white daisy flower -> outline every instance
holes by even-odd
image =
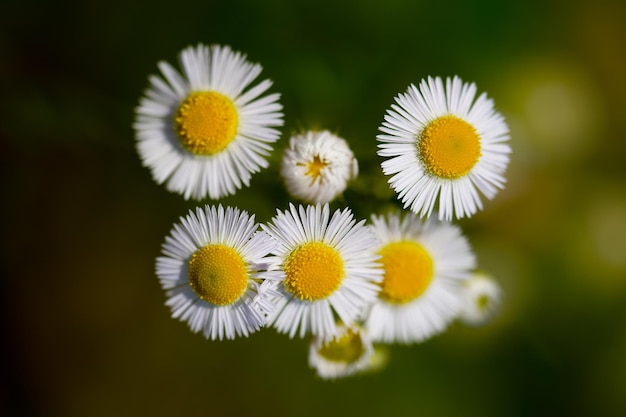
[[[339,334],[331,340],[325,341],[319,337],[314,337],[310,345],[309,352],[309,366],[316,370],[317,375],[324,379],[335,379],[352,375],[358,372],[365,370],[369,367],[374,351],[371,340],[367,336],[362,327],[357,325],[347,326],[340,325],[339,330]]]
[[[180,74],[168,63],[160,62],[159,67],[164,78],[153,76],[149,77],[150,85],[136,110],[136,119],[134,126],[136,132],[137,148],[144,165],[150,168],[155,181],[160,184],[165,182],[168,190],[183,194],[185,198],[202,199],[206,197],[217,199],[234,193],[244,185],[249,186],[251,175],[268,166],[267,157],[280,133],[274,128],[283,124],[279,94],[262,95],[273,83],[269,80],[265,80],[248,89],[255,78],[260,74],[262,66],[247,62],[245,56],[232,50],[227,46],[205,46],[201,44],[196,47],[188,47],[181,52],[179,59],[184,73]]]
[[[295,135],[290,138],[289,145],[284,152],[281,165],[281,174],[285,182],[288,192],[293,196],[308,203],[317,204],[323,204],[331,201],[345,190],[349,181],[358,175],[358,163],[346,141],[328,131],[309,131],[304,133]]]
[[[453,214],[458,218],[472,215],[483,207],[477,189],[489,199],[495,196],[499,188],[503,188],[505,181],[503,174],[508,164],[510,151],[508,128],[502,116],[494,110],[493,101],[483,93],[475,101],[476,89],[474,84],[463,83],[458,77],[447,78],[445,87],[440,77],[421,81],[419,89],[411,84],[406,93],[396,96],[396,103],[387,112],[380,130],[378,155],[387,158],[381,165],[385,175],[392,175],[388,181],[406,207],[423,217],[430,216],[438,201],[438,219],[452,220]]]
[[[465,282],[463,290],[463,301],[460,313],[460,318],[463,323],[472,326],[479,326],[484,324],[491,320],[500,307],[501,303],[502,293],[501,289],[497,282],[489,275],[480,271],[476,271],[469,280]]]
[[[261,227],[279,243],[274,251],[275,262],[264,276],[282,296],[276,302],[276,311],[268,316],[268,323],[274,326],[280,333],[288,333],[292,338],[298,331],[301,338],[309,332],[326,340],[338,334],[337,319],[349,326],[362,314],[365,307],[376,298],[382,276],[382,270],[376,261],[379,257],[375,252],[377,240],[363,221],[356,223],[350,209],[338,210],[331,215],[328,204],[303,207],[290,204],[290,209],[283,212],[278,211],[271,223]]]
[[[261,289],[260,271],[266,268],[269,261],[268,254],[274,247],[275,241],[262,231],[258,231],[258,225],[253,216],[236,208],[207,206],[203,209],[199,208],[180,218],[180,223],[176,223],[162,246],[162,256],[157,258],[156,273],[167,294],[166,304],[170,307],[173,317],[187,322],[193,332],[202,332],[205,337],[213,340],[232,339],[238,336],[247,336],[261,327],[265,322],[264,312],[273,308],[267,296]]]
[[[461,303],[461,287],[464,280],[468,279],[475,264],[475,258],[468,242],[457,226],[432,219],[424,222],[412,212],[404,216],[391,214],[384,216],[372,216],[371,228],[380,240],[378,250],[384,270],[384,278],[381,285],[378,299],[371,307],[365,318],[365,329],[374,342],[391,343],[395,342],[408,344],[421,341],[443,331],[451,321],[457,317]]]

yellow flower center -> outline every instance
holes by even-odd
[[[488,307],[490,302],[488,296],[484,294],[482,294],[477,298],[476,303],[479,310],[483,310],[487,308]]]
[[[209,244],[196,251],[192,256],[189,262],[188,274],[190,285],[200,298],[215,305],[228,305],[239,299],[246,289],[248,282],[247,266],[244,260],[233,248],[220,244]]]
[[[360,334],[350,329],[341,337],[324,343],[317,353],[329,361],[346,363],[350,363],[354,362],[362,356],[365,350]]]
[[[385,300],[392,303],[401,304],[406,303],[418,297],[425,292],[433,278],[433,263],[432,259],[426,250],[418,243],[411,241],[399,241],[390,243],[383,247],[380,253],[382,257],[381,260],[384,270],[384,277],[381,287],[380,297]]]
[[[318,242],[309,242],[296,247],[288,256],[284,264],[285,277],[284,284],[287,290],[301,299],[311,301],[325,298],[338,289],[344,276],[343,261],[339,253],[333,248],[324,243]]]
[[[315,155],[312,161],[307,164],[307,170],[305,174],[311,176],[314,180],[318,178],[321,174],[321,170],[328,164],[317,155]]]
[[[238,116],[237,109],[229,98],[219,93],[212,91],[193,92],[181,103],[176,112],[175,119],[175,128],[182,145],[191,152],[198,155],[212,155],[224,150],[234,138],[236,134],[238,123]]]
[[[418,139],[418,148],[421,159],[427,171],[433,175],[447,179],[454,179],[462,177],[469,173],[481,156],[481,140],[475,128],[470,124],[455,116],[449,115],[437,118],[428,124],[422,132]]]

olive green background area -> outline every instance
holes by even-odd
[[[626,416],[626,52],[626,7],[622,1],[427,2],[423,1],[185,1],[33,2],[9,0],[0,4],[0,163],[2,191],[2,358],[0,415],[14,416],[71,417],[100,416],[482,416]],[[333,207],[351,206],[359,219],[397,204],[380,169],[375,137],[385,112],[397,94],[428,76],[459,76],[487,92],[510,125],[513,151],[505,188],[474,217],[458,222],[469,238],[482,268],[495,275],[506,293],[499,316],[482,328],[469,328],[455,322],[448,331],[416,346],[390,346],[388,366],[377,373],[331,382],[319,380],[307,365],[307,340],[291,339],[268,328],[245,339],[224,342],[208,341],[171,317],[153,269],[162,241],[178,217],[202,202],[186,201],[153,182],[134,149],[133,111],[160,59],[175,63],[179,50],[197,42],[227,44],[263,65],[262,77],[271,78],[284,106],[285,125],[268,169],[253,177],[251,187],[220,201],[253,212],[264,222],[290,202],[277,175],[280,153],[290,134],[306,129],[331,129],[347,139],[359,159],[361,176]]]

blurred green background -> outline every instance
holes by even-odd
[[[2,378],[0,414],[10,416],[332,416],[361,415],[416,416],[626,416],[626,23],[626,3],[618,1],[369,1],[176,1],[42,2],[7,0],[0,5],[0,146],[2,193]],[[134,150],[133,111],[160,59],[175,62],[180,49],[199,42],[228,44],[264,66],[262,77],[271,78],[284,106],[285,126],[270,168],[253,177],[252,187],[221,201],[254,212],[264,222],[289,201],[277,179],[279,154],[291,132],[311,128],[328,128],[347,138],[359,159],[362,174],[338,205],[349,204],[360,219],[393,203],[375,153],[377,129],[394,96],[427,75],[459,76],[489,94],[511,128],[513,152],[505,189],[475,217],[460,222],[476,251],[481,267],[495,275],[506,293],[503,308],[492,323],[477,329],[454,324],[447,332],[420,345],[391,347],[389,365],[379,373],[332,382],[320,381],[307,366],[307,341],[291,340],[268,329],[241,340],[211,343],[171,318],[154,272],[154,260],[173,222],[195,204],[154,183]]]

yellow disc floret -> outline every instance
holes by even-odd
[[[199,155],[212,155],[224,150],[234,138],[237,132],[238,120],[237,109],[229,98],[219,93],[212,91],[192,92],[179,106],[175,115],[175,129],[183,146],[192,153]]]
[[[384,277],[381,287],[380,297],[388,302],[400,304],[408,302],[420,296],[428,287],[433,277],[433,263],[432,259],[425,249],[418,243],[411,241],[400,241],[390,243],[383,247],[380,253],[384,271]]]
[[[321,170],[328,164],[317,155],[315,155],[312,161],[307,164],[307,170],[305,174],[312,177],[313,181],[318,178],[321,174]]]
[[[419,137],[417,145],[420,157],[427,171],[431,174],[441,178],[454,179],[462,177],[469,173],[481,156],[481,140],[475,128],[467,122],[455,116],[447,115],[435,119],[426,126]]]
[[[481,294],[476,300],[476,304],[479,310],[483,310],[487,309],[490,303],[490,301],[489,297],[485,294]]]
[[[321,348],[318,350],[318,354],[329,361],[345,363],[353,363],[362,356],[365,351],[365,348],[363,342],[359,333],[349,329],[344,335],[323,344]]]
[[[286,289],[300,299],[312,301],[325,298],[338,289],[344,276],[343,260],[337,250],[322,242],[308,242],[296,247],[287,257],[284,264],[285,277],[284,284]]]
[[[200,298],[215,305],[228,305],[239,299],[246,289],[248,282],[247,266],[244,260],[233,248],[220,244],[209,244],[196,251],[190,258],[188,272],[190,285]]]

